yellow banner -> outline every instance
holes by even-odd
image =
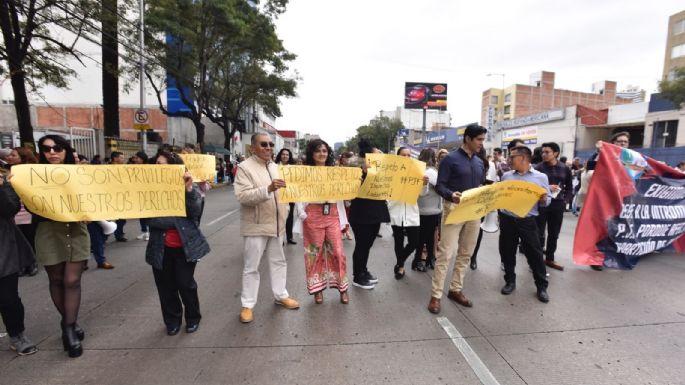
[[[180,156],[183,160],[186,167],[191,174],[194,182],[209,181],[213,183],[217,175],[216,168],[216,157],[212,155],[192,154],[180,154]]]
[[[361,169],[357,167],[330,167],[308,166],[279,166],[279,175],[286,183],[286,187],[279,190],[279,201],[286,203],[291,202],[303,202],[349,200],[356,197],[361,183]]]
[[[425,171],[425,163],[411,158],[385,154],[366,154],[367,176],[361,186],[358,197],[377,200],[392,200],[401,201],[410,204],[416,204],[420,192],[423,187],[423,178]]]
[[[544,188],[536,184],[522,181],[510,181],[496,182],[490,185],[468,190],[463,193],[459,204],[453,204],[454,208],[448,215],[446,222],[448,224],[454,224],[478,219],[484,216],[490,212],[497,209],[505,209],[521,217],[525,216],[546,192]]]
[[[14,175],[11,180],[12,185],[29,211],[36,214],[53,220],[65,222],[177,216],[185,216],[185,191],[183,179],[184,165],[67,165],[27,164],[14,166],[11,171]]]

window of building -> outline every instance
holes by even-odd
[[[490,104],[498,104],[498,96],[496,95],[491,95],[491,99]]]
[[[511,101],[511,94],[509,93],[510,94],[506,94],[504,98],[504,102],[506,103],[510,103]]]
[[[681,44],[676,46],[675,45],[672,49],[672,53],[671,58],[672,59],[680,57],[685,56],[685,44]]]
[[[504,114],[507,115],[505,114],[510,114],[510,107],[512,107],[508,105],[504,107]]]
[[[685,19],[684,19],[674,23],[673,30],[673,35],[677,35],[683,33],[685,33]]]
[[[675,146],[678,127],[678,120],[671,120],[669,121],[660,121],[654,122],[654,126],[652,142],[653,142],[653,147],[658,148],[669,147],[673,147]]]

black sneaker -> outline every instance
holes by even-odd
[[[357,278],[353,279],[353,286],[355,286],[360,288],[369,290],[374,288],[375,284],[372,283],[365,277],[361,278]]]
[[[368,270],[363,277],[369,282],[373,284],[377,284],[378,282],[378,278],[370,273]]]

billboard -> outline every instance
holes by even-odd
[[[405,82],[405,97],[404,108],[409,109],[425,109],[446,110],[447,106],[447,83],[425,83]]]

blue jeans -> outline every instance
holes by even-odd
[[[104,233],[100,225],[95,222],[90,222],[87,226],[90,235],[91,245],[91,252],[95,260],[99,264],[103,263],[107,260],[104,254],[105,242],[107,237]]]
[[[144,233],[149,231],[148,226],[148,219],[146,218],[141,218],[139,220],[141,231],[142,232]]]
[[[122,219],[120,219],[115,221],[117,227],[114,233],[115,238],[118,240],[124,238],[124,233],[123,229],[125,224],[126,224],[126,220]]]

